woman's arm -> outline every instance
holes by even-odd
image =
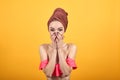
[[[57,52],[56,54],[56,49],[53,49],[52,52],[48,52],[51,54],[51,58],[49,59],[48,63],[44,69],[43,67],[43,72],[45,73],[47,77],[51,77],[54,70],[55,65],[56,61],[56,56]],[[40,53],[41,61],[48,60],[47,57],[47,55],[44,45],[41,45],[40,48]]]
[[[58,49],[59,61],[60,67],[63,73],[63,76],[67,76],[71,73],[72,69],[73,68],[69,66],[66,61],[65,57],[64,53],[65,54],[64,52],[66,52],[61,48]],[[76,45],[71,45],[71,49],[70,49],[68,57],[74,60],[75,59],[76,51]]]

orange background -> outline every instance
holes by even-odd
[[[47,30],[47,22],[49,18],[53,12],[55,8],[59,7],[63,8],[68,12],[68,16],[69,22],[67,31],[65,34],[65,39],[64,41],[68,43],[71,42],[77,45],[77,49],[76,62],[78,67],[79,68],[71,72],[71,80],[120,80],[120,0],[0,0],[0,80],[45,80],[46,78],[43,72],[38,70],[39,65],[40,61],[39,49],[39,45],[43,43],[51,43],[49,34]]]

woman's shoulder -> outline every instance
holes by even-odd
[[[44,44],[40,44],[40,46],[38,47],[46,49],[49,44],[45,43]]]
[[[66,43],[71,47],[75,47],[76,49],[77,45],[76,44],[72,43]]]
[[[46,43],[42,43],[44,44],[40,44],[40,46],[47,46],[49,44]]]

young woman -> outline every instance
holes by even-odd
[[[70,80],[70,74],[72,70],[72,69],[76,69],[77,67],[75,61],[75,57],[77,49],[76,45],[72,43],[66,43],[63,41],[64,37],[63,35],[66,31],[68,22],[67,16],[68,14],[65,10],[61,8],[57,8],[52,15],[48,21],[48,30],[50,34],[50,36],[52,43],[48,44],[44,44],[40,45],[40,54],[41,62],[39,68],[41,71],[42,69],[45,74],[47,78],[47,80]]]

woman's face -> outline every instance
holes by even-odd
[[[61,34],[62,36],[64,33],[64,27],[61,22],[57,21],[52,21],[49,25],[49,29],[50,35],[57,34],[57,32]]]

